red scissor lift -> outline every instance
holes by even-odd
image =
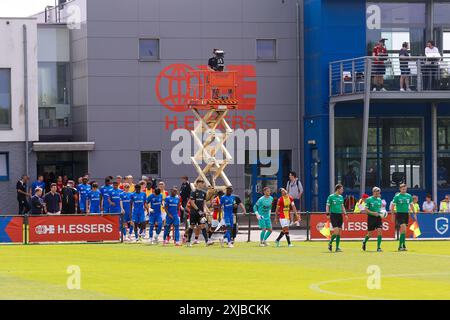
[[[238,110],[238,103],[236,91],[237,87],[237,72],[225,71],[227,72],[221,72],[206,70],[189,71],[188,91],[193,98],[188,100],[188,106],[194,114],[196,121],[194,128],[191,132],[195,142],[199,149],[191,159],[193,165],[198,173],[198,179],[204,180],[208,188],[213,188],[216,190],[222,190],[232,185],[225,173],[225,168],[233,159],[230,153],[226,148],[225,143],[233,132],[225,118],[229,110]],[[223,184],[218,184],[219,178],[222,180]]]

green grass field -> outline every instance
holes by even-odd
[[[33,245],[0,246],[0,299],[288,299],[450,299],[450,242],[408,242],[409,252],[395,252],[397,242],[385,242],[383,253],[360,252],[360,242],[342,242],[343,253],[328,253],[325,243],[296,243],[294,248],[258,247],[256,243],[238,243],[234,249],[198,245],[191,248],[153,246],[142,244]],[[67,268],[71,265],[79,266],[81,271],[81,290],[67,290]],[[367,288],[367,269],[369,265],[378,265],[381,271],[381,290],[371,290]],[[376,244],[370,241],[368,250],[374,250]]]

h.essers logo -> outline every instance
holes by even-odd
[[[109,233],[113,233],[113,224],[70,224],[68,225],[39,225],[35,227],[35,231],[37,235],[59,234],[82,234]]]

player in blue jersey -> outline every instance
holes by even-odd
[[[149,207],[149,240],[151,244],[155,243],[156,245],[158,242],[158,237],[161,232],[163,223],[162,216],[162,212],[161,208],[162,208],[163,199],[160,188],[156,188],[153,194],[150,194],[147,199],[147,203]],[[157,226],[156,233],[153,239],[153,231],[156,223]]]
[[[122,222],[123,222],[122,230],[123,236],[123,238],[127,240],[127,241],[131,241],[131,236],[133,228],[132,225],[131,207],[130,202],[131,197],[132,193],[129,192],[130,188],[129,184],[126,182],[123,186],[123,191],[121,195],[122,209],[123,213],[124,213]],[[129,232],[127,233],[127,227]]]
[[[98,184],[94,182],[92,185],[92,191],[91,189],[86,197],[87,199],[87,207],[86,211],[87,213],[96,214],[100,214],[101,212],[101,194],[99,190],[98,189]]]
[[[233,190],[231,186],[226,188],[226,192],[225,195],[220,198],[220,204],[223,209],[224,217],[224,232],[225,230],[224,240],[226,240],[228,247],[232,248],[234,246],[233,245],[231,241],[231,234],[233,227],[233,212],[235,201],[234,197],[235,198],[232,194]],[[223,240],[221,242],[223,245]]]
[[[168,241],[168,237],[172,224],[173,226],[174,230],[175,246],[180,246],[181,245],[179,241],[180,233],[179,235],[180,215],[179,217],[181,206],[181,199],[178,195],[178,191],[177,187],[173,187],[171,190],[170,196],[166,197],[165,202],[165,210],[167,214],[166,219],[163,239],[164,241],[164,245],[168,244],[169,240]]]
[[[79,195],[79,208],[81,213],[87,213],[87,205],[88,195],[91,190],[91,186],[88,183],[89,181],[87,177],[83,177],[82,179],[82,183],[77,186],[77,188]]]
[[[131,195],[130,200],[131,207],[132,213],[132,219],[135,237],[137,242],[142,241],[142,237],[139,233],[139,228],[145,228],[145,210],[147,206],[146,203],[146,194],[143,192],[141,192],[141,186],[136,184],[135,188],[135,192]]]
[[[119,189],[119,184],[116,180],[113,183],[113,189],[109,192],[109,196],[108,200],[110,208],[109,209],[109,213],[113,213],[117,214],[122,213],[121,198],[122,190]]]
[[[110,177],[106,177],[105,179],[105,183],[100,189],[100,191],[102,195],[102,205],[103,213],[109,213],[110,207],[109,199],[110,195],[110,191],[111,192],[113,188],[111,184],[111,180]]]

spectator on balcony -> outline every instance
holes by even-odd
[[[410,55],[408,50],[409,48],[409,44],[408,42],[404,42],[400,51],[399,56],[401,76],[400,79],[400,91],[404,92],[405,91],[411,91],[410,87],[409,86],[409,81],[411,73],[409,66],[409,59]]]
[[[441,213],[449,213],[450,211],[450,195],[446,194],[444,200],[441,201],[439,211]]]
[[[432,201],[432,196],[429,194],[426,195],[426,199],[423,203],[422,208],[423,212],[428,213],[433,213],[437,211],[436,205],[434,201]]]
[[[372,66],[373,86],[373,92],[378,90],[383,91],[388,91],[384,87],[384,77],[386,70],[385,63],[387,59],[387,50],[385,46],[385,41],[388,39],[382,38],[373,49],[372,56],[374,57]]]
[[[425,64],[422,68],[423,78],[423,86],[424,90],[432,90],[436,89],[435,84],[434,85],[439,69],[439,63],[441,56],[439,50],[435,45],[434,40],[429,40],[425,49],[426,60]]]

